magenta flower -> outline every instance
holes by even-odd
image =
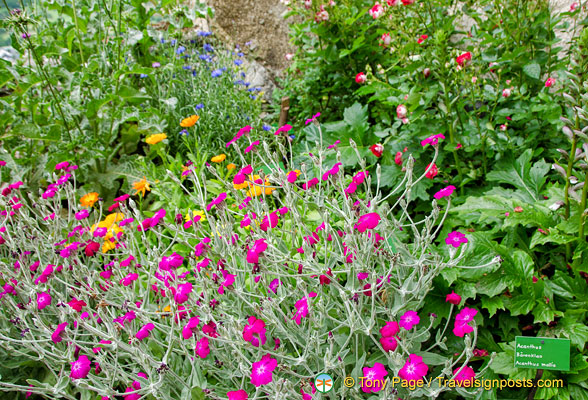
[[[162,270],[167,271],[171,270],[172,268],[175,269],[182,265],[183,262],[185,258],[175,252],[170,255],[171,256],[166,256],[162,257],[162,259],[159,264],[159,268]]]
[[[38,310],[42,310],[46,307],[51,304],[52,300],[51,294],[44,292],[37,294],[37,304]]]
[[[92,348],[92,351],[96,354],[100,352],[102,349],[101,345],[100,347],[96,347]],[[99,344],[111,344],[112,342],[108,340],[100,340]]]
[[[354,227],[357,230],[362,233],[369,229],[373,229],[377,227],[381,219],[378,213],[370,213],[360,216],[358,221]]]
[[[461,301],[461,296],[453,291],[451,293],[446,296],[446,302],[448,302],[454,305],[459,305]]]
[[[182,335],[185,340],[189,339],[193,334],[200,322],[199,317],[195,316],[197,317],[192,317],[184,327],[182,330]]]
[[[332,149],[337,147],[336,146],[341,142],[338,138],[334,143],[328,146],[328,149]]]
[[[276,294],[278,288],[281,283],[279,279],[277,278],[276,278],[269,284],[268,289],[268,293],[271,293],[269,292]]]
[[[450,185],[434,194],[434,198],[438,200],[442,198],[443,197],[447,197],[451,196],[456,188],[452,185]]]
[[[254,386],[258,387],[265,384],[272,382],[273,378],[272,374],[273,370],[277,367],[277,360],[272,358],[268,353],[261,358],[261,360],[252,364],[251,378],[251,382]]]
[[[464,307],[456,317],[454,325],[453,333],[457,336],[462,337],[467,333],[473,332],[473,327],[468,324],[473,320],[478,311],[467,307]]]
[[[70,363],[71,365],[71,371],[69,376],[74,380],[77,379],[82,379],[87,377],[91,368],[91,363],[87,356],[82,355],[75,361]]]
[[[433,145],[433,146],[438,144],[438,141],[441,139],[445,139],[445,136],[442,134],[435,134],[437,135],[433,135],[421,141],[421,145],[424,147],[429,144]]]
[[[228,400],[248,400],[248,396],[246,391],[242,389],[239,389],[241,390],[227,392]]]
[[[149,336],[151,331],[155,328],[154,324],[152,323],[148,323],[139,329],[135,336],[139,341],[141,341]]]
[[[221,286],[219,287],[218,292],[220,294],[224,294],[224,288],[226,287],[230,287],[235,281],[235,279],[236,275],[231,274],[224,270],[220,270],[223,276],[223,282],[221,282]]]
[[[195,351],[200,358],[205,359],[208,355],[210,352],[209,344],[209,340],[207,337],[203,337],[197,342]]]
[[[62,335],[65,330],[65,327],[69,324],[66,322],[59,324],[54,332],[52,333],[51,338],[54,343],[58,343],[62,341],[63,340]]]
[[[287,175],[287,181],[290,183],[295,183],[298,177],[298,175],[296,171],[290,171]]]
[[[224,193],[219,194],[212,202],[207,205],[206,209],[209,211],[213,208],[212,207],[216,205],[217,206],[223,202],[226,198],[227,196],[226,192],[222,192]]]
[[[248,324],[244,326],[243,333],[243,339],[246,341],[251,343],[254,347],[258,347],[266,343],[266,332],[265,323],[262,319],[258,319],[254,316],[250,316],[248,319]]]
[[[392,336],[388,336],[390,337],[381,337],[380,339],[380,343],[385,351],[387,352],[391,351],[395,351],[397,347],[397,342],[396,337]]]
[[[319,182],[318,178],[312,178],[312,179],[302,185],[302,189],[305,190],[311,189],[312,187],[316,186]]]
[[[555,78],[551,77],[550,77],[546,80],[545,84],[545,87],[551,87],[554,83],[555,85]]]
[[[88,217],[89,215],[89,211],[86,209],[84,209],[76,213],[75,214],[75,218],[78,220],[82,220]]]
[[[253,142],[248,146],[246,148],[244,151],[244,153],[248,153],[255,149],[256,146],[260,144],[260,142],[261,141],[257,140]]]
[[[188,282],[187,283],[179,284],[177,288],[174,296],[174,300],[179,304],[182,304],[189,300],[189,295],[193,292],[193,287],[192,283]]]
[[[286,124],[279,128],[278,128],[274,134],[274,135],[278,135],[283,132],[285,133],[291,130],[292,128],[292,126],[288,124]]]
[[[277,226],[279,219],[278,215],[275,211],[264,217],[260,225],[260,229],[264,231],[266,233],[268,229],[272,229]]]
[[[382,383],[384,379],[388,374],[386,370],[384,365],[376,362],[372,368],[364,367],[363,370],[363,375],[365,378],[362,382],[362,391],[366,393],[374,392],[378,392],[384,388]],[[368,386],[367,381],[371,381]]]
[[[468,241],[468,240],[463,233],[457,231],[453,231],[449,233],[447,238],[445,239],[445,243],[454,247],[455,248],[459,248],[462,243],[464,244],[469,242]]]
[[[466,365],[466,366],[460,368],[456,368],[453,372],[454,377],[453,379],[458,383],[460,387],[472,387],[475,379],[475,374],[474,370]]]
[[[84,301],[80,300],[78,300],[74,297],[71,301],[67,303],[70,307],[76,311],[81,312],[83,307],[87,305]]]
[[[138,273],[129,273],[125,278],[121,279],[119,283],[123,285],[124,286],[129,286],[133,283],[132,282],[137,280],[138,278]]]
[[[130,264],[135,258],[134,256],[130,255],[129,257],[124,260],[120,263],[120,267],[128,267]]]
[[[56,163],[55,170],[59,170],[67,168],[69,166],[69,162],[68,161],[64,161],[57,164]]]
[[[301,320],[302,318],[307,316],[309,312],[308,305],[308,298],[316,297],[318,295],[314,292],[310,292],[309,295],[299,300],[295,303],[295,307],[297,311],[292,319],[295,320],[296,324],[299,325],[301,324]]]
[[[244,135],[248,134],[251,131],[252,127],[248,125],[239,130],[237,134],[228,142],[226,144],[227,149],[228,147],[239,139]]]
[[[420,318],[416,312],[411,310],[410,310],[408,311],[407,311],[402,315],[400,319],[399,326],[407,330],[409,330],[420,322]]]
[[[394,321],[389,321],[391,322],[387,322],[385,326],[380,329],[380,333],[382,337],[390,337],[395,336],[398,334],[399,330],[399,325],[398,323]]]
[[[398,376],[404,380],[409,381],[421,381],[428,372],[428,366],[422,361],[422,357],[415,354],[410,354],[409,359],[407,359],[404,365],[398,373]]]

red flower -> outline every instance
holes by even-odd
[[[470,52],[466,52],[455,58],[458,65],[463,67],[467,61],[470,61],[472,57]]]
[[[356,75],[355,80],[358,84],[362,84],[366,82],[367,80],[367,76],[362,72],[361,72]]]
[[[418,40],[417,43],[420,44],[424,42],[428,37],[428,35],[421,35]]]
[[[432,179],[438,174],[438,170],[437,166],[433,163],[431,163],[427,165],[427,171],[425,175],[427,178]]]
[[[94,256],[97,251],[98,251],[100,247],[99,243],[92,241],[90,241],[85,247],[85,255],[89,257]]]
[[[379,143],[372,145],[370,148],[371,152],[378,158],[382,156],[384,150],[384,146],[380,143]]]
[[[395,156],[394,160],[395,164],[400,165],[402,165],[402,152],[398,151]]]

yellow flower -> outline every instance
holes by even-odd
[[[105,227],[110,229],[115,223],[121,221],[124,217],[125,216],[121,213],[112,213],[105,217],[103,221],[99,223],[99,227]],[[101,224],[103,224],[106,226],[101,226]]]
[[[108,251],[116,248],[116,241],[112,241],[109,239],[110,240],[106,240],[103,242],[102,251],[103,253],[107,253]]]
[[[185,220],[186,222],[196,217],[196,216],[200,216],[200,218],[199,222],[202,222],[206,221],[206,216],[204,212],[205,211],[198,210],[190,212],[192,215],[191,216],[189,211],[188,213],[185,217]]]
[[[160,133],[158,134],[154,134],[147,137],[145,141],[149,144],[152,145],[156,144],[167,138],[167,135],[164,133]]]
[[[96,192],[90,192],[92,193],[88,193],[80,198],[80,202],[83,207],[92,207],[99,199],[99,194]]]
[[[265,182],[261,183],[254,183],[262,178],[258,175],[249,176],[251,182],[247,182],[250,188],[248,191],[248,197],[255,197],[259,196],[263,193],[267,195],[271,195],[274,189],[272,188],[263,187],[263,185],[268,186],[270,185],[269,181],[265,178]]]
[[[232,163],[231,163],[229,164],[228,164],[226,168],[230,171],[230,170],[234,170],[236,167],[236,165]]]
[[[200,117],[197,115],[193,115],[189,117],[182,120],[180,124],[181,126],[185,128],[194,126],[199,119]]]
[[[225,154],[221,154],[216,156],[215,156],[211,158],[211,162],[218,163],[222,162],[226,159],[226,155]]]
[[[141,192],[143,197],[145,196],[145,191],[151,191],[151,189],[149,183],[147,182],[145,176],[142,180],[134,182],[132,186],[136,191],[135,195],[136,195],[140,192]]]

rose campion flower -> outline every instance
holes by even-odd
[[[438,169],[435,163],[431,163],[427,165],[426,170],[427,171],[425,175],[427,179],[434,179],[434,177],[438,175]]]
[[[261,358],[261,360],[252,364],[252,369],[250,378],[253,385],[257,387],[272,382],[273,378],[272,374],[273,370],[277,367],[277,360],[273,358],[268,353]]]
[[[371,152],[377,157],[380,158],[382,155],[384,150],[384,146],[380,143],[379,143],[372,145],[370,148]]]
[[[423,377],[425,377],[428,372],[428,366],[423,362],[423,358],[415,354],[410,354],[409,359],[407,359],[402,369],[398,372],[398,376],[403,379],[407,381],[422,381]]]
[[[545,87],[551,87],[554,83],[555,85],[555,78],[550,77],[546,80],[545,85]]]
[[[182,265],[183,262],[185,258],[175,252],[170,255],[171,256],[166,256],[162,257],[162,259],[159,263],[159,267],[161,270],[168,271],[172,269],[172,268],[175,269]]]
[[[262,319],[258,319],[254,316],[250,316],[248,319],[248,324],[244,326],[243,333],[243,339],[246,341],[251,343],[254,347],[258,347],[266,343],[266,332],[265,323]]]
[[[53,333],[52,332],[51,338],[54,343],[58,343],[62,341],[63,339],[61,335],[62,335],[65,330],[65,328],[68,324],[69,323],[65,322],[58,325],[56,329]]]
[[[176,290],[176,292],[174,296],[174,300],[179,304],[182,304],[188,301],[189,297],[193,290],[193,286],[192,283],[188,282],[187,283],[179,284]]]
[[[248,400],[248,396],[246,391],[242,389],[239,389],[241,390],[227,392],[228,400]]]
[[[407,311],[401,316],[400,321],[398,325],[403,328],[407,330],[411,330],[413,326],[418,325],[420,321],[420,317],[418,316],[417,312],[410,310],[408,311]]]
[[[367,77],[365,73],[363,72],[361,72],[357,74],[355,78],[356,83],[360,84],[364,84],[367,80]]]
[[[472,387],[474,383],[475,375],[475,371],[467,365],[461,368],[456,368],[453,372],[454,377],[453,379],[460,384],[460,387]]]
[[[368,229],[373,229],[377,227],[381,219],[378,213],[368,213],[360,216],[358,221],[353,228],[357,229],[361,233],[365,232]]]
[[[398,105],[396,110],[397,116],[400,119],[406,118],[407,116],[408,111],[406,106],[403,104],[399,104],[401,105]]]
[[[382,337],[390,337],[395,336],[398,334],[399,330],[399,325],[397,322],[393,321],[388,321],[385,326],[380,329],[380,333]]]
[[[69,376],[74,380],[77,379],[83,379],[87,377],[91,368],[91,363],[87,356],[82,355],[75,361],[70,363],[71,365],[71,371]]]
[[[196,317],[192,317],[188,322],[183,328],[182,331],[182,335],[185,340],[188,340],[194,333],[194,332],[197,328],[200,322],[199,318],[197,315]]]
[[[151,332],[155,327],[153,323],[148,323],[139,329],[135,336],[140,342],[149,336]]]
[[[384,365],[376,362],[372,368],[363,367],[363,375],[365,378],[362,382],[362,391],[365,393],[377,392],[383,389],[383,385],[378,382],[383,382],[383,379],[389,374],[386,370]],[[369,387],[366,383],[367,380],[371,381]]]
[[[395,351],[397,347],[397,341],[395,337],[394,336],[390,336],[388,337],[381,337],[380,339],[380,343],[385,352]]]
[[[454,305],[459,305],[462,299],[460,295],[455,293],[453,290],[452,293],[448,294],[446,297],[446,302],[448,302]]]
[[[382,5],[379,4],[379,2],[376,2],[374,6],[369,10],[368,14],[374,18],[372,19],[377,19],[381,17],[384,13],[384,9]]]
[[[473,332],[473,327],[468,324],[473,320],[478,311],[467,307],[464,307],[456,317],[454,325],[453,333],[457,336],[462,337],[467,333]]]
[[[81,312],[83,307],[87,305],[84,301],[80,300],[78,300],[74,297],[71,301],[67,303],[71,308],[78,312]]]
[[[457,231],[453,231],[449,233],[447,238],[445,239],[445,243],[454,247],[455,248],[459,248],[461,244],[469,243],[468,242],[468,240],[463,233]]]
[[[312,298],[317,296],[317,293],[313,292],[310,292],[308,296],[304,297],[296,302],[295,307],[297,311],[292,319],[295,320],[296,324],[300,326],[302,318],[308,316],[309,312],[308,305],[308,298]]]
[[[447,197],[451,196],[456,188],[452,185],[450,185],[434,194],[434,198],[438,200],[442,198],[443,197]]]
[[[445,136],[442,134],[435,134],[437,135],[433,135],[421,141],[421,145],[424,147],[429,144],[433,145],[433,146],[437,145],[439,140],[441,139],[445,139]]]
[[[38,310],[42,310],[46,307],[50,305],[52,301],[52,298],[50,294],[45,292],[43,292],[38,294],[37,299],[37,304]]]
[[[195,351],[200,358],[205,359],[208,355],[210,352],[209,343],[209,339],[206,337],[202,337],[197,343]]]

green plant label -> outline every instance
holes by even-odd
[[[525,368],[569,371],[570,363],[570,340],[566,339],[516,336],[515,341],[515,355],[514,366],[517,368]]]

